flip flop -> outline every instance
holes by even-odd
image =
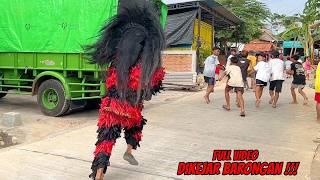
[[[245,117],[245,115],[246,117],[245,112],[241,112],[240,115],[241,117]]]
[[[227,111],[228,111],[232,110],[229,108],[225,105],[224,105],[221,107]]]

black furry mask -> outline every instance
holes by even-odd
[[[100,37],[96,43],[87,49],[88,54],[91,56],[93,63],[97,63],[104,68],[109,65],[117,69],[118,77],[118,84],[117,89],[121,98],[125,98],[125,93],[126,95],[130,68],[140,62],[142,67],[141,76],[140,87],[138,94],[142,91],[147,94],[151,92],[150,79],[157,68],[161,66],[161,52],[164,48],[165,42],[164,34],[157,12],[149,1],[145,0],[126,1],[122,0],[120,3],[119,13],[110,20],[108,22],[106,26],[102,28]]]

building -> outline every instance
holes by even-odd
[[[278,40],[272,33],[270,30],[264,29],[262,31],[262,35],[257,39],[252,40],[252,41],[244,46],[243,50],[249,51],[262,52],[270,53],[271,52],[275,49],[277,48],[277,44]]]
[[[211,55],[211,50],[214,45],[214,29],[221,28],[227,29],[238,25],[242,22],[240,19],[230,12],[220,4],[213,0],[164,0],[168,7],[168,12],[166,33],[167,43],[167,50],[163,54],[163,62],[167,72],[166,78],[164,83],[173,85],[192,86],[197,86],[197,76],[200,71],[199,66],[201,60],[207,56]]]

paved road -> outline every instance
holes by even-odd
[[[252,92],[247,92],[245,96],[247,113],[247,118],[239,118],[239,111],[233,106],[232,112],[224,112],[221,107],[224,102],[222,89],[217,89],[213,103],[208,105],[203,102],[203,92],[190,93],[186,96],[167,103],[156,104],[146,109],[144,115],[149,120],[144,132],[142,147],[135,154],[141,165],[137,166],[130,166],[121,158],[126,146],[123,138],[119,139],[115,147],[106,179],[135,179],[139,180],[186,179],[304,179],[310,179],[310,173],[314,155],[317,145],[314,141],[319,136],[320,124],[316,122],[313,102],[311,101],[309,106],[297,105],[290,105],[289,83],[284,86],[285,90],[280,99],[279,109],[272,109],[267,103],[268,99],[266,93],[260,109],[254,108],[254,97]],[[92,122],[83,127],[49,137],[43,140],[29,144],[24,144],[0,151],[0,180],[22,179],[43,180],[75,180],[88,179],[92,157],[93,144],[95,140],[95,122]],[[176,176],[178,161],[211,161],[213,149],[260,149],[260,155],[258,161],[301,161],[297,177],[271,176],[260,177],[256,176],[249,177],[239,176],[204,176],[200,177],[188,176]],[[312,100],[312,90],[307,89],[308,95]]]

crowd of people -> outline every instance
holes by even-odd
[[[221,64],[218,58],[220,54],[220,48],[213,48],[213,54],[206,59],[204,63],[204,72],[203,72],[205,81],[208,85],[206,93],[204,97],[206,103],[208,104],[211,102],[210,98],[210,94],[214,92],[214,88],[217,80],[221,80],[227,78],[225,89],[225,98],[226,104],[221,107],[229,112],[231,110],[230,99],[230,93],[236,93],[236,103],[240,110],[240,116],[244,117],[246,116],[245,107],[245,103],[243,95],[246,90],[252,89],[255,93],[256,100],[255,104],[258,109],[260,106],[261,100],[265,87],[269,86],[269,92],[270,98],[269,103],[273,108],[277,108],[280,95],[282,91],[283,83],[286,78],[292,78],[291,90],[292,100],[291,104],[298,104],[297,95],[296,91],[304,98],[303,104],[308,105],[308,98],[304,90],[306,84],[306,80],[310,78],[311,66],[310,60],[307,57],[304,63],[297,54],[289,57],[285,62],[278,51],[273,51],[270,55],[263,52],[243,51],[238,54],[236,49],[231,49],[230,54],[225,65]],[[218,76],[216,73],[218,68],[222,72]],[[248,81],[249,77],[251,80],[250,84]]]

